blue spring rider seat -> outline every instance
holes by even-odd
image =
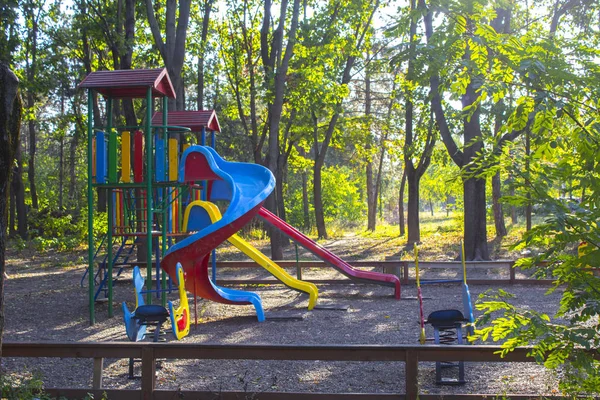
[[[133,282],[136,302],[136,306],[133,312],[129,311],[126,302],[122,303],[126,333],[129,340],[135,342],[144,340],[148,326],[155,326],[153,338],[153,342],[158,342],[160,338],[162,325],[170,318],[172,325],[172,330],[175,337],[179,340],[188,334],[190,326],[189,309],[187,297],[185,290],[184,276],[182,267],[179,263],[177,266],[177,277],[180,299],[180,304],[179,308],[174,308],[173,303],[169,301],[169,306],[170,312],[164,307],[160,305],[146,305],[143,298],[142,291],[145,282],[137,265],[133,271]],[[133,373],[134,360],[130,358],[129,367],[129,378],[134,378]]]
[[[147,326],[155,326],[154,336],[153,341],[158,341],[162,325],[169,317],[169,313],[165,307],[158,305],[145,305],[142,293],[144,285],[144,279],[141,274],[138,265],[133,269],[133,282],[136,302],[136,306],[133,312],[129,311],[126,302],[122,303],[126,333],[129,340],[135,342],[144,340]]]
[[[418,291],[418,296],[420,308],[421,330],[420,341],[422,345],[427,341],[433,340],[435,344],[446,345],[458,344],[463,345],[463,327],[466,327],[466,332],[470,337],[474,332],[474,325],[475,321],[469,288],[467,283],[464,245],[461,244],[462,252],[462,261],[463,277],[459,280],[437,280],[421,281],[419,274],[418,249],[415,243],[415,261],[416,279]],[[423,311],[423,299],[421,289],[421,284],[448,283],[451,282],[462,282],[462,301],[466,316],[460,311],[456,309],[450,309],[438,310],[430,313],[425,321]],[[436,384],[443,385],[460,385],[465,383],[464,361],[452,362],[437,362],[436,364]],[[450,378],[442,377],[442,368],[450,368],[452,367],[458,367],[458,376],[455,378]],[[431,324],[434,329],[434,338],[426,338],[424,325]]]
[[[435,311],[429,314],[425,323],[431,324],[434,329],[434,343],[446,345],[457,344],[463,344],[463,337],[462,326],[468,321],[460,310],[453,309]],[[437,362],[436,364],[436,384],[441,385],[460,385],[465,383],[464,361],[452,362]],[[455,379],[442,377],[442,368],[450,368],[453,367],[458,367],[458,377]]]

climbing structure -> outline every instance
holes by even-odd
[[[189,202],[200,199],[204,189],[201,182],[179,182],[177,177],[179,168],[178,162],[183,151],[192,143],[200,141],[204,144],[207,132],[211,133],[211,143],[215,142],[214,131],[221,131],[214,111],[198,111],[172,114],[168,112],[168,99],[175,98],[175,92],[165,68],[155,69],[107,71],[92,72],[80,83],[79,88],[87,89],[88,95],[87,155],[88,163],[88,222],[89,238],[88,267],[82,282],[87,278],[89,289],[89,302],[90,322],[95,323],[94,303],[103,293],[108,301],[108,314],[113,317],[113,267],[128,264],[135,258],[134,251],[139,247],[145,249],[145,260],[137,264],[146,264],[146,303],[150,304],[153,293],[162,298],[163,307],[167,297],[159,295],[167,290],[167,277],[160,269],[160,262],[173,238],[182,234],[183,211]],[[140,119],[145,122],[138,126],[115,126],[113,122],[113,109],[116,101],[123,98],[144,100],[145,116]],[[106,195],[107,230],[102,240],[96,241],[94,237],[94,190]],[[94,93],[100,94],[105,100],[106,122],[94,120]],[[191,135],[192,129],[177,124],[183,121],[199,134]],[[152,287],[154,274],[157,282],[161,287]]]

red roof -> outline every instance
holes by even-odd
[[[80,88],[90,88],[95,90],[106,97],[121,98],[145,98],[147,94],[147,89],[151,87],[153,97],[165,97],[175,98],[176,96],[166,68],[159,68],[157,69],[138,69],[126,70],[98,71],[90,73],[86,77],[78,86]]]
[[[206,128],[206,130],[220,132],[220,127],[216,113],[214,110],[202,110],[198,111],[172,111],[168,112],[168,125],[173,126],[179,126],[188,128],[193,132],[201,132],[202,128]],[[163,112],[156,112],[152,119],[152,125],[162,125]]]

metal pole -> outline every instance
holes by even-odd
[[[146,118],[146,126],[145,130],[146,142],[146,172],[145,176],[146,190],[146,201],[147,207],[146,214],[147,218],[146,225],[147,233],[146,237],[147,253],[147,268],[146,285],[148,292],[146,298],[147,304],[152,304],[152,296],[151,292],[152,288],[152,258],[153,254],[152,247],[152,223],[153,219],[152,184],[152,156],[153,148],[151,126],[153,100],[152,95],[152,90],[149,86],[147,90],[146,101],[146,109],[147,113]]]
[[[94,246],[93,227],[94,223],[93,210],[93,204],[92,171],[92,162],[93,156],[92,147],[93,125],[93,94],[92,89],[88,89],[88,114],[87,133],[88,145],[87,152],[88,166],[87,171],[88,175],[87,183],[88,211],[88,276],[89,298],[89,313],[90,325],[95,324],[94,295]]]
[[[170,190],[163,188],[163,205],[162,210],[163,214],[162,223],[162,247],[161,262],[164,258],[166,253],[168,222],[167,208],[168,196],[170,199]],[[163,128],[163,140],[165,144],[167,144],[168,138],[167,130],[166,126],[168,122],[168,99],[165,95],[162,100],[163,122],[162,120]],[[163,307],[166,307],[166,275],[165,271],[161,269],[157,259],[157,268],[160,268],[161,273],[161,282],[162,294],[161,303]],[[166,153],[164,159],[168,159]],[[168,147],[169,146],[165,146],[165,152]],[[167,173],[168,169],[165,169],[165,173]]]
[[[113,214],[114,210],[113,193],[113,188],[108,189],[107,198],[108,202],[107,209],[108,221],[107,244],[108,277],[107,281],[108,299],[108,316],[109,318],[113,317],[113,262],[113,235],[114,225]],[[114,178],[111,176],[112,168],[110,165],[114,164],[115,168],[114,174],[116,179],[116,159],[111,159],[112,157],[116,158],[116,138],[113,138],[112,125],[112,115],[113,101],[111,97],[108,97],[106,102],[107,110],[107,124],[106,129],[109,140],[109,150],[108,157],[109,171],[107,183],[111,184],[116,183],[110,179]],[[113,146],[114,148],[114,154],[111,153]]]

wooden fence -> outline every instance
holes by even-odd
[[[513,284],[548,285],[552,283],[552,279],[516,278],[516,272],[515,261],[509,260],[501,260],[497,261],[466,262],[468,271],[497,269],[507,271],[508,278],[479,279],[468,279],[468,284]],[[356,268],[376,268],[382,272],[397,275],[403,284],[415,283],[410,273],[415,267],[414,262],[410,261],[350,261],[349,264]],[[286,269],[296,269],[297,278],[302,279],[302,270],[310,268],[330,268],[327,263],[320,261],[275,261],[279,266]],[[459,278],[462,277],[462,262],[448,261],[419,261],[419,269],[457,270]],[[233,279],[218,279],[216,284],[262,284],[279,283],[274,279],[255,279],[251,280]],[[217,268],[256,268],[261,267],[252,261],[217,261]],[[349,283],[350,279],[303,279],[309,282],[320,284]]]
[[[362,399],[379,400],[402,399],[490,399],[496,396],[479,394],[454,394],[436,395],[419,393],[418,376],[419,362],[446,361],[493,362],[533,362],[526,348],[518,348],[501,359],[497,353],[501,348],[497,346],[475,345],[438,346],[335,345],[207,345],[172,343],[133,343],[119,342],[61,343],[39,343],[5,342],[2,349],[2,357],[48,357],[93,359],[93,387],[88,389],[58,388],[46,389],[51,395],[72,398],[83,398],[89,393],[100,399],[104,392],[110,400],[141,399],[145,400],[188,399],[208,399],[237,400],[249,398],[257,400],[273,400],[277,399],[296,400],[345,400]],[[311,360],[365,362],[386,361],[405,363],[404,376],[398,368],[398,379],[405,379],[405,393],[319,393],[263,392],[259,393],[164,390],[156,389],[156,359],[169,359],[268,360]],[[104,358],[141,358],[141,390],[123,389],[104,389],[102,383]],[[540,397],[532,394],[511,394],[509,399],[532,399]]]

